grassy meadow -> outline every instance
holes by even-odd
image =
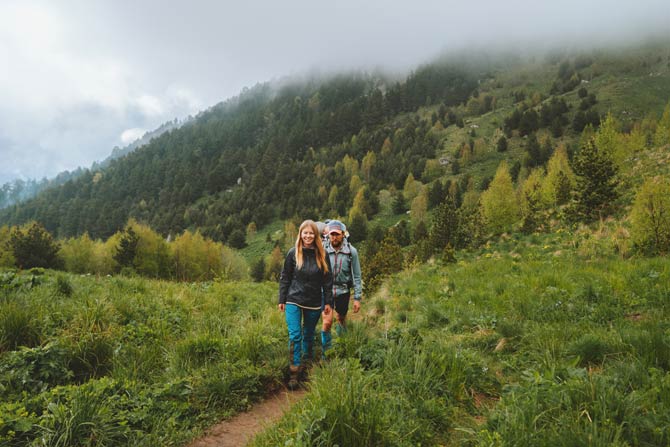
[[[670,266],[666,258],[632,259],[597,254],[609,241],[575,243],[575,235],[560,235],[503,238],[480,251],[464,254],[456,263],[448,265],[427,264],[401,273],[386,283],[378,294],[365,303],[364,314],[354,320],[347,334],[337,339],[334,358],[314,371],[309,396],[279,423],[255,439],[255,446],[293,445],[308,446],[430,445],[513,446],[653,446],[670,444],[670,331],[667,302],[670,297]]]
[[[270,392],[281,382],[286,354],[283,319],[275,307],[276,287],[272,284],[206,282],[202,283],[175,283],[137,278],[83,276],[35,270],[19,274],[4,271],[0,277],[0,445],[85,446],[135,445],[139,446],[182,445],[213,423],[244,409]]]
[[[670,328],[666,302],[670,297],[670,265],[665,258],[624,258],[613,251],[611,237],[561,231],[552,235],[504,236],[476,251],[459,252],[457,262],[443,265],[439,261],[412,267],[388,279],[375,295],[366,297],[361,314],[352,317],[348,332],[337,338],[329,360],[313,369],[306,398],[278,423],[255,438],[254,446],[474,445],[479,446],[583,445],[588,446],[667,445],[670,441]],[[287,363],[285,324],[275,306],[276,284],[237,282],[177,283],[136,278],[82,276],[35,270],[19,274],[9,271],[0,275],[0,445],[23,446],[183,445],[218,420],[243,410],[282,384]]]

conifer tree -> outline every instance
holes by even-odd
[[[623,137],[620,131],[621,125],[611,113],[608,113],[606,117],[601,123],[596,133],[594,143],[599,149],[608,153],[617,167],[621,168],[624,164],[625,160],[630,154],[629,148],[623,144]]]
[[[445,196],[445,192],[443,188],[442,182],[438,179],[433,182],[428,191],[428,207],[431,209],[437,206],[444,200]]]
[[[524,159],[524,167],[530,168],[540,166],[543,164],[543,160],[542,149],[538,140],[535,133],[528,136],[525,149],[526,149],[526,155]]]
[[[497,143],[496,148],[497,152],[506,152],[508,148],[508,142],[504,135],[502,136],[501,136]]]
[[[578,217],[588,221],[605,217],[611,212],[614,201],[618,195],[616,190],[617,184],[616,174],[617,170],[609,154],[600,150],[591,139],[574,158],[574,170],[577,175],[577,181],[575,211]]]
[[[263,282],[265,275],[265,259],[262,257],[252,264],[251,271],[251,277],[253,281],[258,282]]]
[[[542,200],[547,206],[564,205],[569,199],[570,193],[574,187],[575,181],[575,175],[569,163],[566,146],[561,143],[547,163],[547,174],[544,179],[542,186]]]
[[[370,259],[363,262],[363,281],[366,286],[368,293],[377,289],[385,276],[400,271],[403,265],[403,256],[401,247],[395,238],[391,234],[387,234],[376,252]]]
[[[113,258],[120,268],[128,267],[130,268],[134,268],[134,264],[139,238],[133,229],[132,226],[128,225],[120,236],[119,244],[116,248]]]
[[[17,266],[22,269],[27,269],[35,267],[50,268],[58,269],[63,267],[63,262],[59,255],[59,250],[60,246],[46,230],[43,226],[36,222],[34,222],[23,230],[16,228],[11,232],[9,243],[11,250]]]
[[[348,226],[348,230],[350,234],[350,242],[359,242],[365,240],[367,235],[367,227],[368,221],[364,213],[361,209],[356,207],[352,207],[349,213],[348,219],[349,223]]]
[[[543,171],[540,167],[531,171],[530,175],[525,179],[520,188],[520,206],[522,223],[521,230],[527,233],[530,233],[536,230],[541,223],[540,212],[542,209],[542,197]]]
[[[402,191],[396,191],[393,193],[392,206],[392,210],[394,214],[399,214],[406,213],[407,209]]]
[[[440,251],[449,245],[456,248],[460,246],[458,239],[459,229],[459,220],[458,209],[454,201],[450,196],[445,201],[436,208],[430,233],[430,238],[431,244],[436,251]]]

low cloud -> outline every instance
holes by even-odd
[[[192,115],[257,83],[316,70],[331,72],[354,68],[408,70],[448,49],[510,47],[524,49],[544,43],[585,47],[633,41],[656,30],[666,33],[670,17],[669,0],[623,0],[613,4],[609,0],[546,2],[526,0],[457,2],[452,0],[417,0],[413,3],[343,0],[333,3],[297,0],[287,3],[252,0],[235,3],[204,0],[191,4],[161,0],[94,2],[79,0],[3,0],[0,4],[0,118],[0,184],[18,176],[40,178],[105,159],[114,146],[127,144],[135,129],[151,130],[168,121]]]
[[[128,145],[136,140],[140,138],[146,133],[146,129],[136,128],[127,129],[122,132],[120,139],[124,145]]]

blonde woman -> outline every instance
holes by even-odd
[[[330,261],[323,247],[316,223],[311,220],[306,220],[300,226],[295,245],[287,253],[280,278],[279,297],[278,309],[285,313],[289,336],[290,374],[288,385],[289,389],[295,389],[298,385],[298,377],[305,360],[309,361],[313,359],[313,346],[315,331],[321,312],[323,298],[324,308],[324,315],[329,315],[332,310],[332,279]]]

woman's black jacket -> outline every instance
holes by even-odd
[[[303,265],[301,269],[297,269],[295,254],[295,246],[288,251],[280,277],[279,304],[292,303],[309,309],[320,309],[322,305],[322,297],[324,304],[333,305],[332,290],[332,270],[330,264],[329,256],[324,257],[329,268],[327,273],[320,270],[317,263],[315,250],[310,248],[303,248]]]

